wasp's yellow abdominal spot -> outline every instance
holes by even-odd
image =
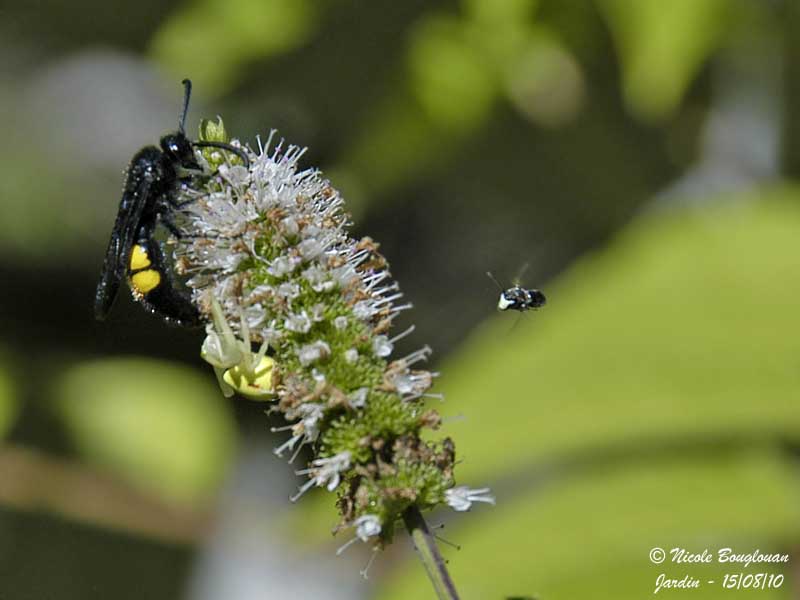
[[[145,268],[151,266],[151,261],[142,245],[137,244],[132,247],[130,262],[130,271],[137,271]]]
[[[157,287],[161,282],[161,276],[159,272],[151,269],[138,272],[131,276],[131,282],[135,292],[142,294],[147,294]]]

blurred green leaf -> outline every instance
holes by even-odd
[[[535,12],[539,4],[539,0],[493,0],[489,3],[485,0],[462,0],[462,5],[468,19],[477,23],[482,23],[490,26],[523,23],[529,20]]]
[[[358,197],[364,198],[380,194],[393,187],[425,174],[440,164],[450,153],[451,140],[445,135],[435,135],[437,129],[415,97],[404,91],[386,98],[362,123],[351,146],[346,150],[343,164],[328,171],[346,174],[344,180],[361,192]],[[351,210],[360,208],[347,206]]]
[[[90,461],[115,471],[139,485],[181,500],[201,499],[217,488],[232,457],[235,443],[235,429],[231,414],[213,381],[188,368],[142,358],[121,358],[88,362],[74,366],[56,383],[58,405],[76,445]]]
[[[550,126],[562,125],[576,115],[583,103],[584,85],[582,72],[576,60],[547,30],[539,28],[529,30],[525,43],[504,66],[505,90],[509,99],[522,115],[535,123]]]
[[[85,251],[87,239],[92,239],[96,234],[98,210],[91,203],[76,201],[76,194],[94,197],[101,197],[97,183],[72,171],[64,171],[60,165],[49,162],[45,164],[31,160],[32,150],[21,145],[8,147],[6,152],[0,151],[0,160],[4,164],[3,179],[3,200],[0,204],[0,250],[7,256],[14,256],[13,263],[43,263],[49,260],[56,261],[68,253],[78,254]]]
[[[643,118],[656,119],[667,116],[676,108],[689,84],[709,56],[720,44],[726,29],[729,6],[729,0],[674,0],[665,3],[659,0],[597,0],[598,6],[608,22],[620,56],[624,78],[625,96],[632,110]]]
[[[475,331],[467,343],[441,366],[445,410],[467,416],[445,427],[464,460],[457,471],[460,483],[482,484],[502,473],[578,450],[681,436],[751,434],[800,436],[800,328],[796,315],[800,286],[800,255],[796,250],[800,219],[797,188],[767,191],[695,211],[660,213],[638,219],[607,248],[587,257],[545,288],[549,304],[539,312],[526,314],[516,331],[509,331],[515,315],[500,314]]]
[[[18,404],[11,376],[6,366],[6,361],[0,362],[0,439],[2,439],[11,428],[15,422],[18,412]],[[6,359],[5,353],[0,352],[0,359]]]
[[[344,176],[360,198],[384,194],[386,190],[409,180],[426,176],[448,162],[464,140],[488,121],[495,101],[504,93],[524,116],[538,124],[560,125],[573,116],[580,107],[583,95],[583,78],[578,64],[567,50],[546,27],[532,25],[529,21],[537,3],[526,0],[509,0],[495,4],[474,2],[469,4],[464,18],[432,13],[420,20],[410,32],[407,60],[408,77],[392,89],[361,124],[340,165],[331,169]]]
[[[186,4],[161,26],[152,40],[150,50],[155,59],[180,77],[190,77],[197,84],[220,95],[237,82],[241,69],[253,60],[262,59],[295,49],[305,43],[316,28],[318,4],[305,0],[229,0],[223,3],[212,0],[196,0]]]
[[[430,17],[422,22],[413,32],[409,52],[409,63],[414,93],[432,120],[444,127],[458,131],[469,130],[485,120],[497,90],[497,80],[484,49],[471,43],[460,21],[446,17]]]
[[[454,528],[449,526],[447,537],[462,546],[458,554],[444,548],[452,575],[463,598],[496,598],[527,593],[548,600],[612,597],[621,600],[651,597],[658,574],[681,578],[686,574],[703,579],[697,595],[705,600],[729,598],[732,590],[721,590],[722,573],[743,570],[723,564],[655,565],[649,561],[649,549],[683,547],[694,552],[731,547],[738,553],[761,552],[785,552],[800,532],[800,506],[797,502],[798,482],[793,468],[766,450],[708,458],[699,462],[696,457],[637,462],[624,468],[603,469],[506,502],[500,495],[496,508],[477,507]],[[398,570],[379,599],[429,598],[430,586],[419,563],[412,557],[404,569]],[[756,591],[759,598],[790,598],[789,585],[778,591]],[[760,565],[749,572],[773,571],[781,565]],[[709,578],[718,584],[707,585]]]

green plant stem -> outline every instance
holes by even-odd
[[[429,577],[440,600],[458,600],[459,597],[454,584],[447,570],[445,562],[440,553],[434,537],[431,533],[418,507],[412,506],[404,511],[403,516],[404,523],[411,536],[417,551]]]

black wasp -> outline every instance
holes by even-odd
[[[178,131],[165,135],[160,140],[160,147],[148,146],[136,153],[129,164],[121,201],[96,292],[94,309],[96,318],[101,320],[106,317],[117,295],[121,279],[125,277],[135,299],[150,312],[159,316],[169,323],[192,327],[200,323],[200,313],[186,294],[176,288],[161,245],[155,238],[156,228],[160,222],[178,238],[181,234],[173,220],[174,211],[180,207],[175,195],[181,186],[190,182],[192,176],[200,174],[201,168],[195,157],[195,147],[216,147],[235,153],[249,167],[248,157],[241,149],[221,142],[207,141],[190,141],[185,134],[185,123],[191,92],[191,82],[187,79],[182,82],[185,90]]]
[[[534,289],[527,289],[520,286],[516,281],[512,287],[504,289],[489,271],[486,273],[495,283],[501,291],[497,307],[499,311],[515,310],[521,312],[542,307],[546,304],[546,297],[540,290]]]

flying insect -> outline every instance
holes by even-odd
[[[183,235],[174,223],[174,212],[182,206],[175,197],[182,186],[189,185],[193,176],[203,172],[195,156],[195,147],[217,147],[236,154],[249,167],[248,157],[241,149],[222,142],[189,140],[185,133],[185,123],[191,92],[191,80],[185,79],[182,83],[184,87],[184,98],[177,131],[164,135],[160,140],[159,147],[147,146],[135,154],[128,167],[119,209],[109,243],[95,297],[94,310],[96,319],[103,320],[107,316],[118,293],[121,280],[126,278],[134,298],[148,310],[168,323],[189,327],[199,325],[201,321],[199,312],[186,293],[176,287],[171,270],[161,244],[155,237],[157,226],[162,223],[176,238]]]
[[[493,280],[500,290],[500,295],[497,306],[499,311],[515,310],[521,312],[533,309],[538,309],[546,304],[546,297],[539,289],[529,289],[521,287],[517,281],[511,288],[503,288],[490,271],[486,274]]]

